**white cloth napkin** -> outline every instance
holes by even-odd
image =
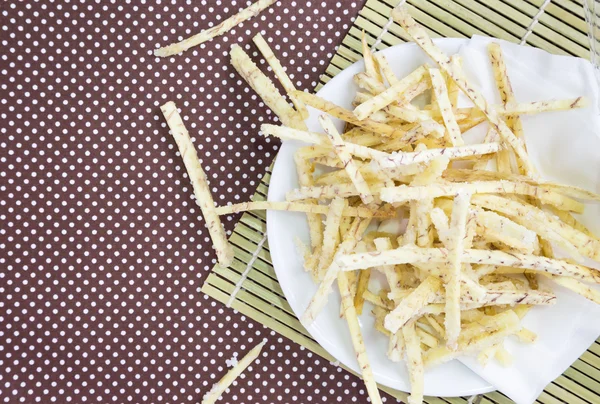
[[[543,285],[555,291],[558,297],[556,306],[534,307],[522,322],[524,326],[538,334],[539,338],[535,344],[521,343],[510,337],[504,347],[513,355],[514,361],[512,367],[504,367],[493,361],[483,368],[473,357],[460,358],[461,362],[519,404],[530,404],[536,399],[546,386],[565,371],[595,340],[600,334],[600,305],[596,305],[568,290],[559,287],[546,280]],[[590,190],[600,191],[600,128],[597,104],[584,109],[563,112],[547,113],[524,117],[523,124],[529,152],[543,179],[580,186]],[[578,58],[552,55],[544,51],[516,45],[499,40],[507,63],[508,73],[518,101],[523,102],[574,97],[584,95],[597,102],[598,89],[590,62]],[[463,66],[468,78],[481,89],[488,100],[500,103],[487,53],[487,46],[492,39],[476,36],[458,52],[463,56]],[[600,210],[598,204],[587,204],[585,213],[579,218],[595,233],[600,235]],[[486,132],[484,127],[464,136],[467,143],[476,141]],[[588,261],[584,264],[600,268],[598,263]]]

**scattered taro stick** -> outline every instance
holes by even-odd
[[[214,404],[234,381],[248,366],[254,362],[259,355],[267,340],[264,340],[250,351],[231,369],[215,384],[213,386],[209,392],[205,394],[201,404]]]
[[[472,203],[485,209],[494,211],[508,216],[517,223],[535,232],[544,238],[549,239],[554,239],[565,247],[569,248],[565,241],[574,246],[580,255],[596,260],[600,260],[600,241],[591,237],[561,221],[560,219],[532,205],[524,203],[514,200],[493,195],[474,195]]]
[[[407,358],[407,366],[409,373],[409,379],[411,387],[411,393],[408,399],[408,404],[420,404],[423,402],[424,382],[424,368],[421,345],[421,341],[417,333],[415,321],[412,321],[402,328],[403,335],[406,346]]]
[[[359,271],[358,283],[356,292],[354,296],[354,304],[357,315],[361,315],[363,310],[364,302],[365,302],[364,295],[365,291],[367,290],[371,275],[371,269],[370,268],[363,270]]]
[[[460,146],[464,144],[460,130],[453,112],[452,105],[450,101],[445,81],[440,71],[434,68],[430,68],[429,72],[437,104],[444,123],[446,127],[448,136],[452,146]]]
[[[394,84],[400,80],[397,77],[394,73],[386,57],[380,52],[378,52],[373,55],[378,65],[383,76],[386,80],[390,86]]]
[[[496,153],[500,148],[499,143],[488,143],[486,144],[476,144],[453,147],[433,148],[418,152],[398,152],[385,158],[378,160],[378,164],[383,168],[387,168],[417,163],[428,162],[437,157],[444,156],[453,159]]]
[[[381,197],[384,202],[395,203],[454,195],[458,190],[463,189],[467,190],[475,194],[512,194],[529,196],[534,197],[544,204],[552,205],[559,209],[579,213],[583,212],[584,206],[581,202],[574,200],[559,193],[526,183],[506,181],[501,180],[499,181],[475,181],[467,183],[457,182],[449,183],[436,183],[418,186],[406,185],[401,185],[394,187],[386,187],[381,190]]]
[[[236,44],[231,47],[230,54],[231,62],[235,69],[260,97],[264,102],[278,117],[284,125],[297,129],[306,130],[306,126],[298,112],[291,107],[283,96],[279,92],[272,82],[255,64],[239,45]]]
[[[232,263],[234,256],[234,251],[232,247],[228,242],[225,231],[216,210],[207,179],[197,155],[196,149],[192,141],[174,102],[169,101],[160,108],[171,131],[180,153],[185,167],[193,187],[195,197],[204,217],[206,226],[208,230],[220,265],[226,267]]]
[[[400,362],[403,358],[405,350],[404,338],[401,329],[390,335],[387,354],[389,359],[395,362]],[[383,266],[378,268],[385,276],[392,292],[396,292],[400,290],[400,286],[401,282],[399,270],[395,266],[391,265],[392,266]],[[386,251],[392,249],[391,240],[387,237],[373,239],[377,251]]]
[[[178,54],[220,35],[225,33],[242,22],[256,15],[276,2],[278,0],[258,0],[249,7],[230,17],[214,27],[203,31],[180,42],[174,43],[164,47],[155,50],[153,55],[160,57],[165,57]]]
[[[393,9],[392,14],[393,19],[397,22],[405,29],[412,40],[424,50],[427,55],[431,58],[456,82],[459,87],[484,114],[505,142],[510,145],[515,152],[520,169],[527,175],[531,176],[535,176],[535,170],[529,158],[521,140],[517,138],[507,125],[499,116],[493,107],[489,105],[481,93],[470,84],[464,76],[463,72],[456,69],[456,66],[452,66],[450,62],[450,58],[446,55],[436,46],[423,28],[419,26],[415,20],[411,17],[405,7],[400,6]]]
[[[365,66],[365,73],[377,80],[378,82],[383,83],[383,78],[380,73],[378,64],[376,59],[374,59],[373,55],[368,45],[366,35],[363,30],[361,44],[362,42],[362,48],[363,58]]]
[[[325,205],[319,205],[291,202],[285,202],[258,201],[254,202],[244,202],[215,208],[218,215],[228,215],[246,211],[263,210],[272,210],[298,212],[317,214],[328,214],[329,207]],[[395,211],[375,210],[362,206],[356,207],[345,207],[342,212],[342,216],[348,217],[379,218],[386,218],[395,217]]]
[[[498,43],[490,43],[488,47],[488,52],[497,88],[502,102],[504,106],[517,104],[516,102],[510,81],[507,72],[507,68],[503,57],[501,48]],[[496,156],[497,168],[499,172],[508,173],[512,173],[511,161],[510,157],[511,151],[508,149],[502,149]],[[508,126],[518,138],[523,141],[523,145],[526,149],[522,132],[522,127],[519,116],[510,116],[505,120]],[[517,133],[516,129],[520,129],[521,133]]]
[[[445,330],[447,347],[452,350],[456,350],[458,346],[458,338],[461,328],[461,321],[460,296],[461,292],[460,277],[463,264],[462,259],[464,248],[464,243],[466,236],[467,219],[469,212],[471,194],[467,191],[463,190],[459,190],[455,197],[450,222],[450,243],[447,247],[448,251],[448,271],[445,280],[446,303],[445,312]]]
[[[577,264],[573,264],[564,260],[555,259],[539,256],[493,250],[465,249],[461,260],[466,263],[485,264],[528,269],[558,275],[570,277],[586,282],[595,283],[600,283],[600,271],[596,269]],[[341,254],[334,259],[338,270],[349,271],[364,268],[375,267],[385,265],[414,264],[419,263],[446,263],[448,250],[444,248],[420,248],[412,246],[407,246],[384,252],[371,253]]]
[[[356,356],[367,391],[372,403],[380,404],[382,403],[376,382],[374,378],[370,364],[368,360],[366,349],[355,309],[353,302],[353,298],[348,278],[346,273],[340,272],[337,274],[338,286],[342,300],[342,305],[344,312],[344,316],[347,322]]]
[[[352,111],[347,110],[331,102],[312,94],[296,90],[291,94],[303,102],[307,105],[324,112],[334,117],[381,135],[387,137],[397,137],[405,134],[406,130],[401,128],[392,126],[369,119],[360,120],[356,118]]]
[[[383,92],[373,97],[356,107],[353,112],[356,117],[360,120],[368,118],[371,114],[384,108],[398,99],[399,95],[403,93],[413,85],[421,81],[427,71],[425,67],[421,66],[407,76],[388,88]]]
[[[350,153],[346,148],[346,144],[341,137],[332,121],[325,115],[319,115],[319,121],[320,123],[331,142],[338,157],[342,162],[349,177],[356,188],[364,205],[371,203],[374,199],[367,183],[358,169]]]
[[[421,309],[433,301],[438,293],[442,288],[442,284],[440,280],[433,276],[429,276],[411,293],[400,301],[397,307],[386,316],[384,324],[386,329],[393,333],[397,332],[401,328],[410,320],[416,316]]]
[[[284,89],[289,94],[296,90],[295,86],[286,73],[280,62],[277,58],[268,44],[259,32],[258,34],[254,36],[253,40],[259,50],[265,58],[265,59],[270,66]],[[302,119],[306,119],[310,116],[308,110],[304,104],[292,95],[289,96],[291,100]]]
[[[302,324],[306,327],[310,326],[320,312],[327,303],[329,295],[332,290],[332,286],[337,277],[337,275],[340,271],[339,267],[336,262],[337,257],[341,255],[347,254],[355,249],[358,242],[361,239],[362,235],[370,223],[370,219],[360,219],[356,218],[353,222],[351,227],[345,235],[343,241],[338,247],[332,263],[326,271],[322,281],[319,284],[317,291],[311,300],[300,320]]]
[[[321,252],[319,261],[315,275],[316,279],[322,279],[326,270],[331,264],[336,248],[339,243],[340,237],[339,233],[343,210],[348,207],[348,203],[346,199],[340,197],[336,197],[331,202],[328,208],[327,216],[325,222],[323,237],[323,246]]]
[[[298,178],[300,186],[304,187],[307,186],[312,186],[314,181],[313,175],[314,169],[314,164],[302,156],[299,149],[294,155]],[[309,227],[311,246],[314,253],[316,248],[320,248],[323,240],[323,223],[319,214],[307,214],[307,219]],[[308,199],[305,203],[314,205],[318,205],[317,201]]]

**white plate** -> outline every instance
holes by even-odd
[[[268,211],[267,230],[272,261],[279,281],[289,303],[297,317],[301,316],[317,288],[309,276],[303,269],[302,257],[298,254],[294,241],[296,237],[309,244],[309,235],[305,215],[301,213]],[[345,320],[339,317],[340,296],[337,292],[330,294],[329,303],[308,330],[315,340],[327,351],[342,363],[355,371],[359,371]],[[492,391],[494,387],[457,361],[453,361],[427,371],[425,377],[425,395],[445,397],[471,395]],[[395,389],[409,391],[408,375],[404,363],[392,363],[386,356],[387,338],[374,330],[373,318],[368,305],[363,312],[360,321],[368,354],[377,382]],[[271,178],[268,199],[272,201],[284,201],[286,192],[299,186],[292,154],[303,144],[296,142],[284,142],[278,154]],[[362,62],[357,62],[340,73],[319,91],[319,96],[351,110],[351,100],[357,89],[352,80],[353,76],[364,69]],[[425,62],[432,63],[416,45],[411,43],[394,46],[383,51],[397,75],[403,77]],[[571,182],[564,174],[570,170],[566,166],[563,171],[554,167],[556,161],[549,160],[547,156],[533,156],[534,162],[546,178]],[[464,39],[440,39],[435,42],[448,54],[455,54],[468,41]],[[322,131],[317,120],[318,112],[313,109],[307,124],[310,131]],[[589,183],[580,185],[598,184],[596,174],[592,174]],[[584,216],[599,213],[597,207]],[[341,131],[344,123],[337,122]],[[554,128],[541,128],[547,132]]]

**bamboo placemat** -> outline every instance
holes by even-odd
[[[588,57],[589,53],[582,0],[414,0],[406,2],[411,13],[434,37],[469,37],[475,34],[490,36],[543,49],[552,53]],[[284,296],[272,266],[266,234],[266,212],[244,213],[229,239],[235,250],[235,262],[227,269],[216,266],[203,285],[202,292],[235,309],[332,362],[336,361],[314,341],[295,316]],[[370,44],[378,50],[407,41],[398,25],[388,23],[391,10],[399,0],[368,0],[334,56],[316,88],[318,90],[339,72],[361,58],[360,37],[363,30],[367,33]],[[600,344],[598,339],[569,369],[546,388],[537,401],[544,404],[567,403],[571,404],[600,403]],[[508,404],[513,402],[499,392],[493,392],[484,396],[457,398],[427,398],[426,403],[487,403]],[[261,181],[252,199],[256,201],[266,200],[270,175],[268,171]],[[381,386],[382,390],[405,402],[407,394]],[[238,285],[245,272],[247,277]],[[237,285],[239,290],[232,296]]]

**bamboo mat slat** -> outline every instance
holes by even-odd
[[[258,257],[253,262],[246,278],[231,303],[231,307],[247,316],[332,362],[336,361],[314,341],[295,316],[284,296],[273,269],[267,242],[257,251],[266,231],[266,213],[260,212],[243,213],[230,238],[235,250],[235,262],[228,268],[215,267],[201,288],[204,293],[225,304],[230,300],[231,294],[253,256]],[[544,0],[409,0],[406,7],[433,37],[468,37],[474,34],[493,36],[516,43],[521,43]],[[553,0],[546,7],[524,44],[540,48],[553,53],[585,57],[589,56],[582,0]],[[342,70],[361,58],[361,35],[364,30],[371,46],[381,37],[378,50],[407,41],[404,31],[395,23],[384,33],[383,29],[397,0],[367,0],[315,89],[319,89]],[[597,340],[569,369],[546,388],[536,402],[543,404],[575,403],[586,404],[600,403],[600,344]],[[481,404],[511,404],[511,400],[499,392],[493,392],[473,400]],[[266,201],[270,176],[269,170],[260,181],[252,201]],[[442,398],[426,397],[427,404],[465,404],[469,398]],[[406,393],[382,387],[384,391],[400,400],[406,401]]]

